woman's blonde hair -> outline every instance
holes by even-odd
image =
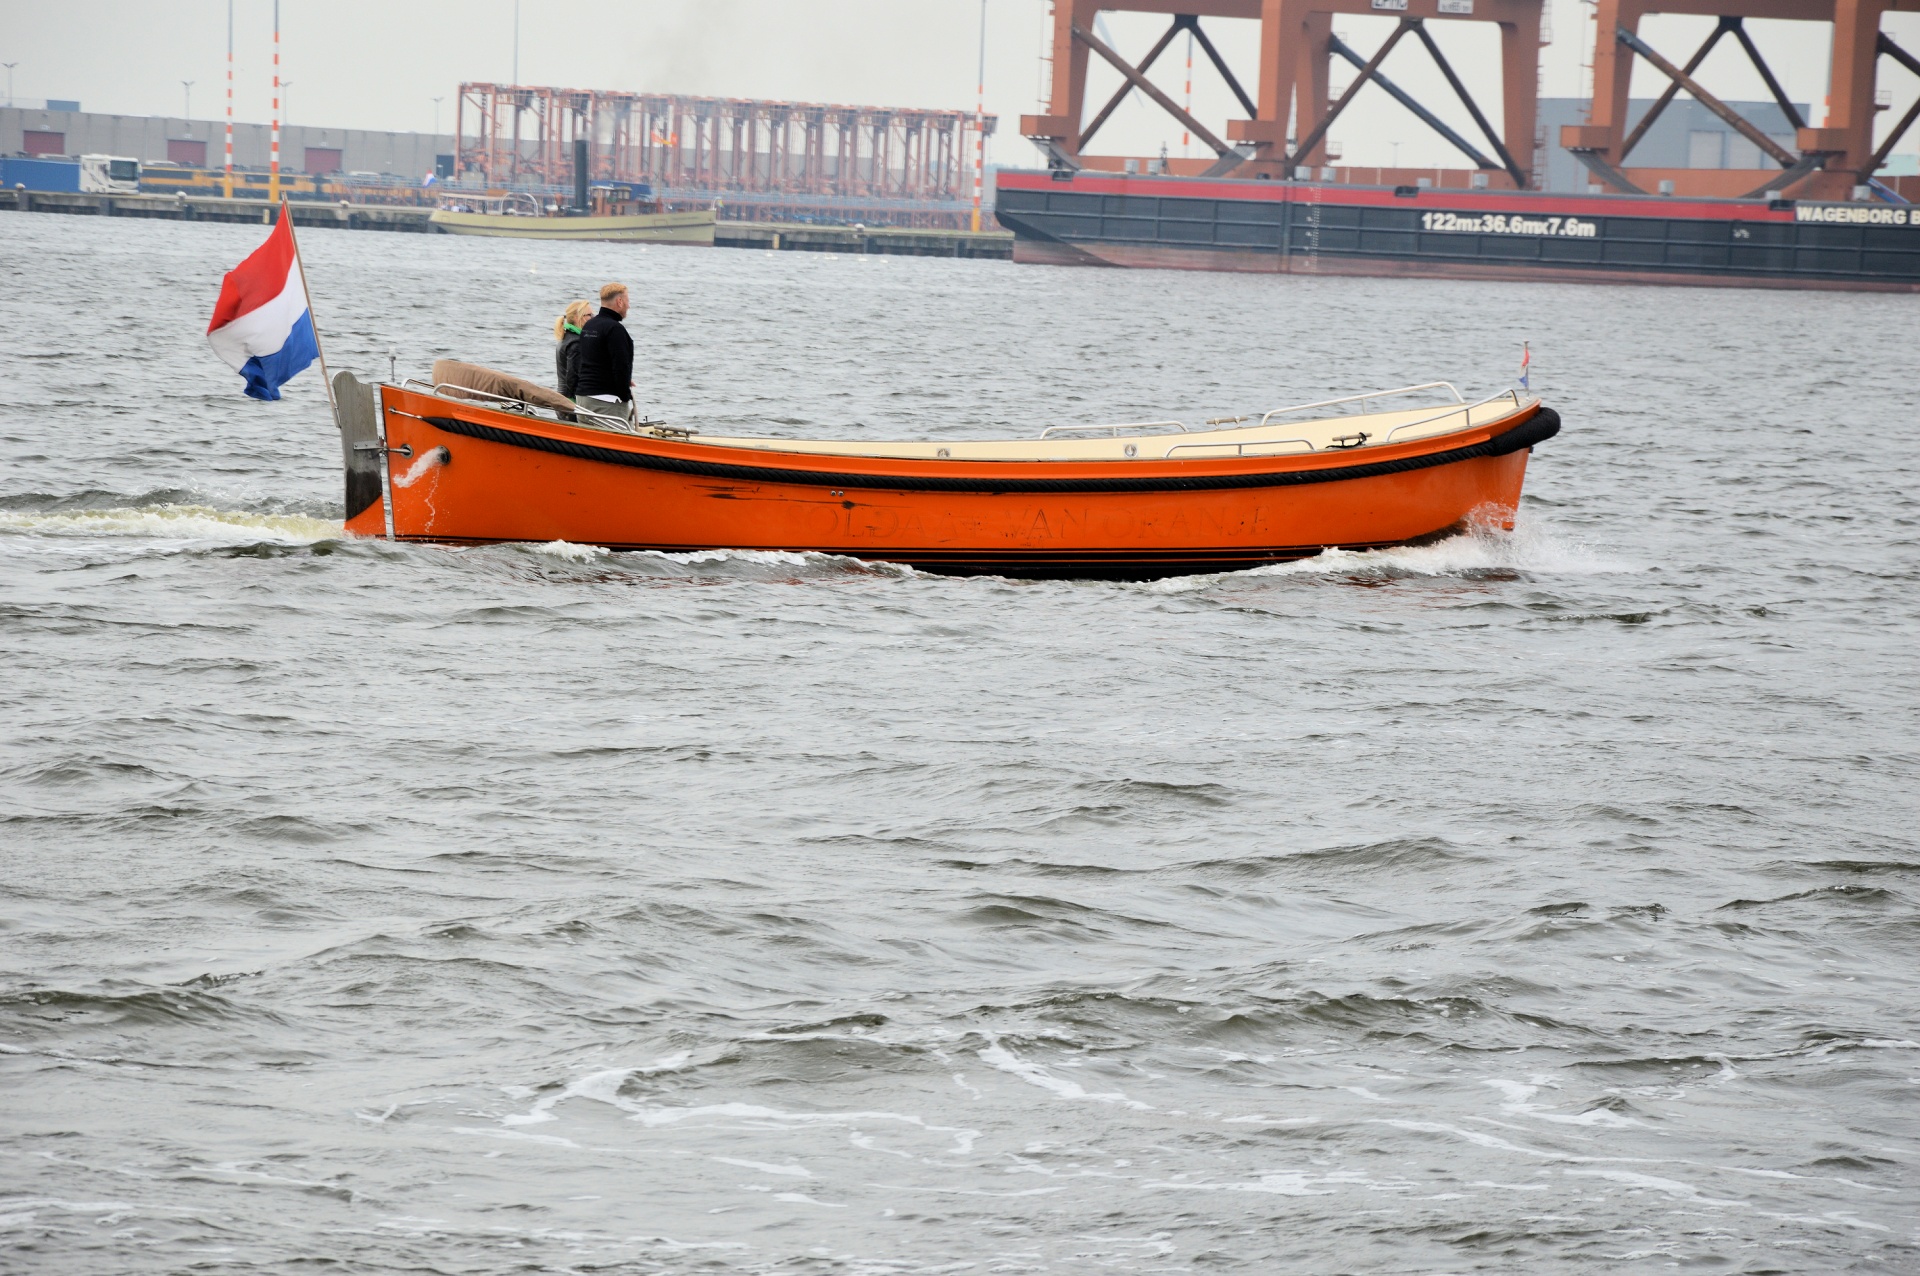
[[[593,304],[584,300],[575,300],[568,305],[562,315],[556,320],[554,328],[554,339],[558,342],[564,335],[566,326],[571,324],[577,328],[582,327],[587,319],[593,315]]]

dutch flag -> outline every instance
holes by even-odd
[[[207,337],[215,352],[245,379],[245,394],[261,400],[280,400],[280,387],[316,360],[318,346],[289,217],[284,206],[275,229],[265,243],[225,277]]]

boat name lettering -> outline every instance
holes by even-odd
[[[1433,211],[1422,214],[1422,230],[1461,233],[1483,233],[1581,238],[1598,238],[1597,222],[1562,216],[1530,217],[1515,214],[1489,214],[1469,216],[1448,212]]]
[[[1881,205],[1857,204],[1819,204],[1797,203],[1795,207],[1795,219],[1799,222],[1829,223],[1886,226],[1920,226],[1920,214],[1911,209]]]

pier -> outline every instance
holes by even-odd
[[[720,221],[716,228],[715,246],[772,250],[887,255],[1011,259],[1014,238],[1010,232],[823,225],[813,225],[750,221]]]
[[[1009,232],[799,224],[752,221],[721,221],[716,228],[715,247],[789,251],[1006,260],[1013,254],[1013,237]],[[275,207],[258,200],[151,194],[87,194],[0,189],[0,211],[44,213],[220,223],[271,224]],[[432,209],[420,207],[368,204],[303,202],[289,204],[296,226],[413,233],[443,233],[429,221]]]
[[[0,189],[0,210],[11,211],[203,222],[271,224],[276,206],[260,200],[153,194],[101,194]],[[434,230],[428,220],[433,209],[409,206],[299,203],[289,204],[295,225],[424,233]]]

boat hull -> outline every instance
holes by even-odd
[[[828,553],[960,574],[1136,579],[1247,568],[1310,556],[1330,547],[1372,548],[1424,541],[1482,522],[1511,528],[1531,445],[1557,431],[1557,416],[1533,404],[1491,423],[1436,438],[1347,452],[1182,461],[973,463],[755,450],[611,433],[452,403],[385,385],[376,389],[392,471],[376,492],[363,477],[357,511],[350,472],[348,531],[430,542],[566,541],[623,550],[686,552],[720,548]]]
[[[1015,262],[1275,273],[1920,292],[1920,209],[1799,202],[1441,189],[1082,173],[1067,176],[1004,171],[998,177],[997,216],[1015,235]]]
[[[430,224],[447,234],[551,240],[582,240],[712,246],[715,230],[715,215],[711,210],[622,216],[539,217],[457,212],[441,209],[430,215]]]

